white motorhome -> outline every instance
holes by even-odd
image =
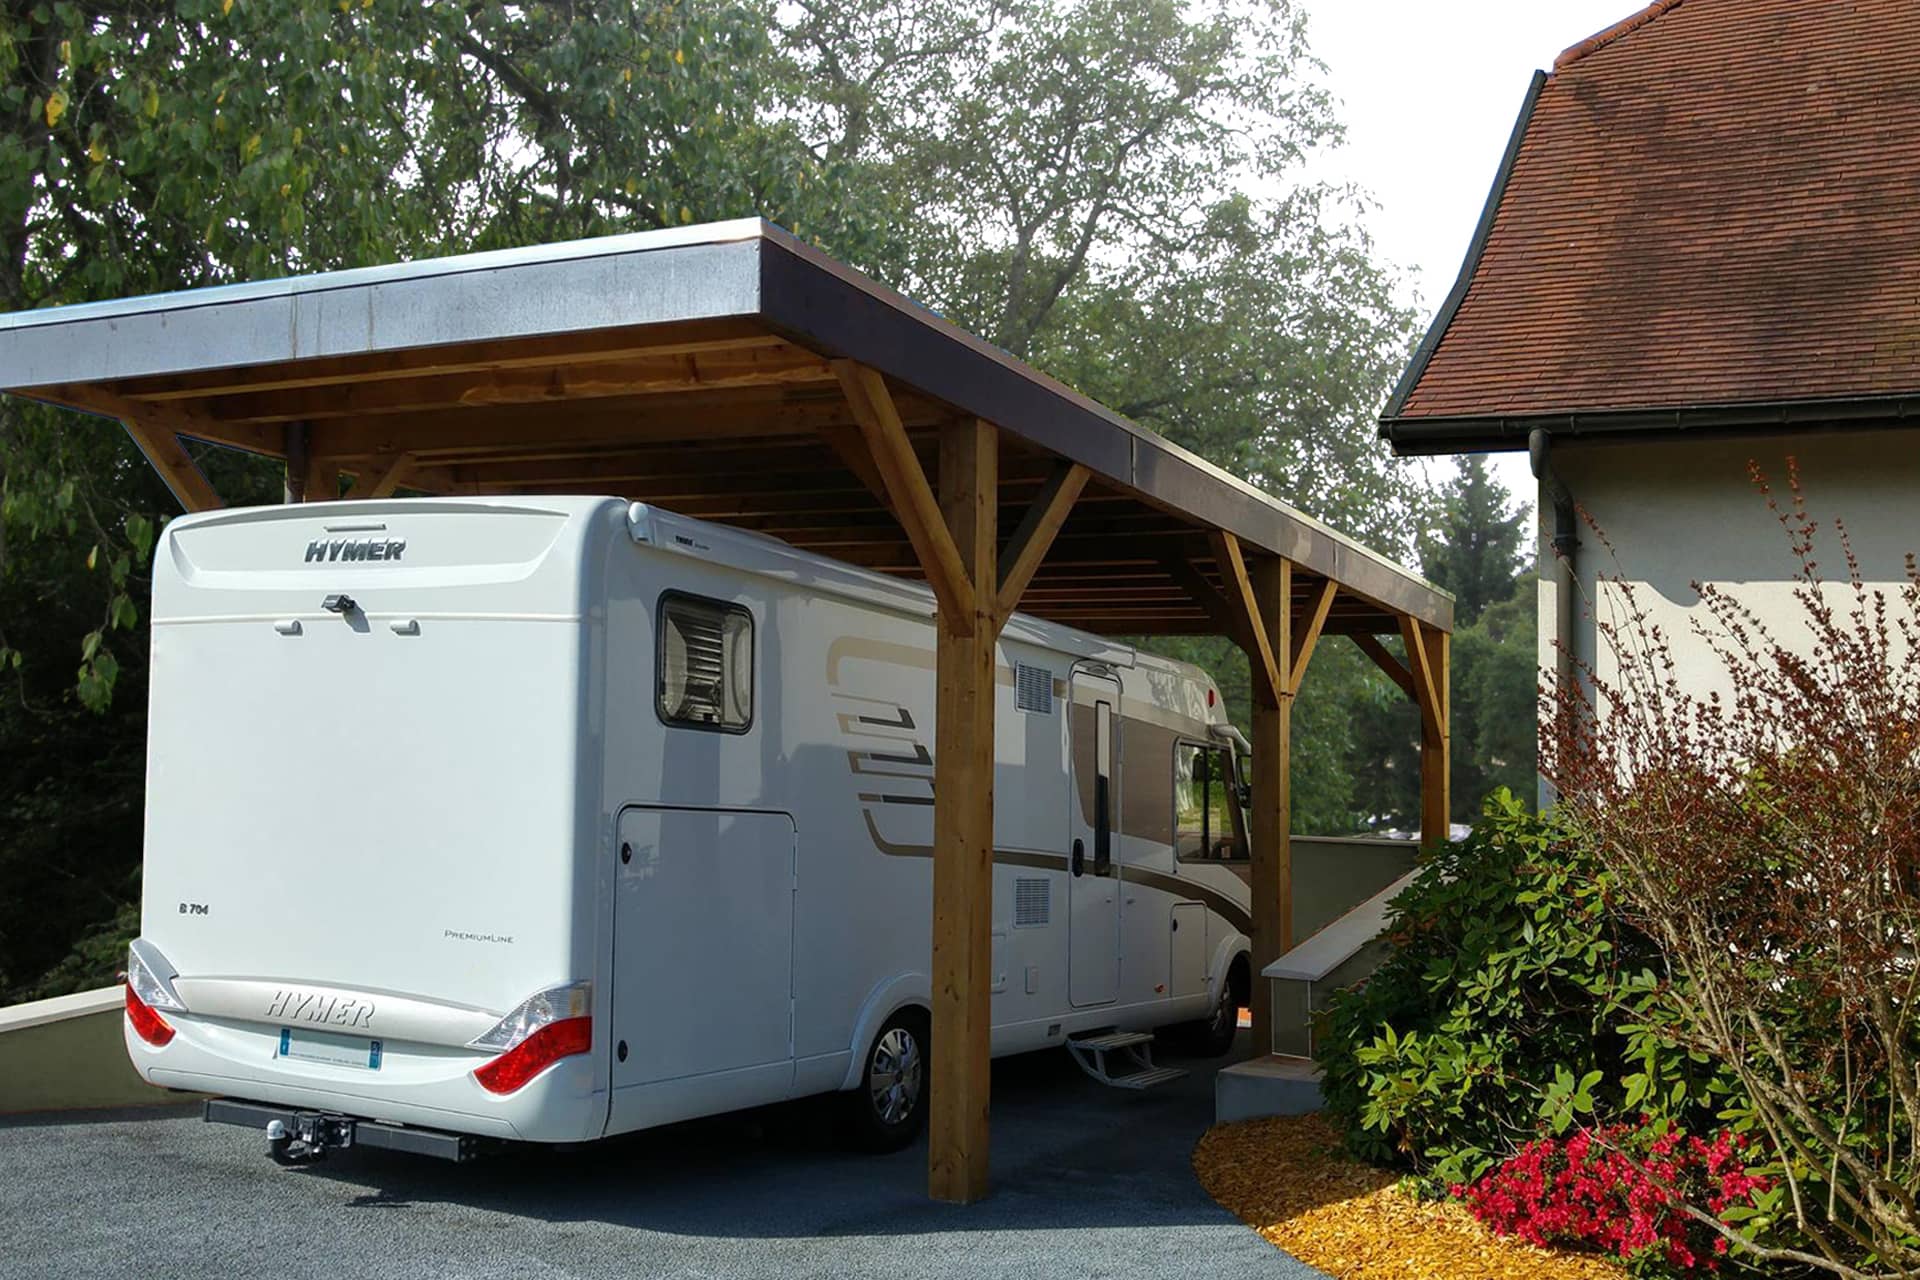
[[[208,1118],[265,1126],[281,1159],[355,1142],[464,1156],[486,1138],[568,1143],[803,1096],[842,1091],[853,1133],[879,1148],[908,1142],[923,1120],[930,952],[934,628],[931,592],[747,533],[611,498],[331,502],[189,515],[169,525],[155,555],[143,924],[129,960],[127,1049],[150,1082],[220,1095]],[[1249,923],[1234,742],[1216,686],[1198,669],[1016,614],[998,649],[991,1048],[999,1055],[1076,1042],[1090,1062],[1174,1023],[1223,1052],[1246,992]]]

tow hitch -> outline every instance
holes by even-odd
[[[315,1112],[295,1112],[290,1119],[276,1117],[267,1122],[268,1155],[280,1166],[297,1166],[323,1160],[332,1148],[344,1149],[353,1146],[355,1121],[348,1117]]]
[[[464,1162],[504,1145],[500,1140],[364,1119],[333,1112],[308,1111],[227,1099],[208,1099],[203,1115],[204,1121],[266,1130],[269,1157],[282,1166],[308,1165],[324,1159],[329,1152],[359,1147],[382,1148]]]

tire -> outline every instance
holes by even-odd
[[[1178,1029],[1178,1043],[1189,1052],[1200,1057],[1216,1058],[1226,1055],[1232,1049],[1238,1029],[1238,1016],[1241,999],[1239,987],[1230,973],[1212,1010],[1206,1018],[1182,1025]]]
[[[875,1153],[895,1152],[911,1144],[925,1126],[927,1113],[929,1034],[929,1022],[924,1010],[908,1009],[895,1013],[883,1025],[866,1052],[855,1088],[840,1095],[842,1135],[849,1147]]]

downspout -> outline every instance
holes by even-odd
[[[1528,433],[1528,452],[1531,472],[1542,487],[1542,498],[1552,500],[1554,521],[1550,545],[1554,554],[1555,620],[1555,687],[1559,690],[1573,689],[1576,676],[1574,651],[1574,600],[1576,595],[1579,540],[1574,499],[1552,464],[1550,432],[1537,428]],[[1539,784],[1539,807],[1546,808],[1554,799],[1551,785],[1542,777]]]

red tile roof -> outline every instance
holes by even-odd
[[[1437,342],[1387,420],[1471,418],[1864,397],[1920,391],[1920,3],[1915,0],[1664,0],[1563,53],[1532,108],[1480,254],[1452,316],[1443,308]]]

